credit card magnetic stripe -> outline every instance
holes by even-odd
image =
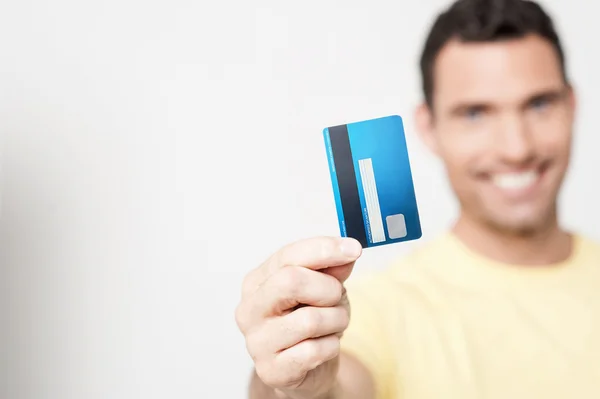
[[[359,241],[364,247],[368,246],[367,235],[365,229],[365,221],[360,200],[358,184],[356,178],[356,173],[350,145],[348,130],[346,125],[341,125],[328,128],[331,152],[330,156],[333,160],[333,174],[335,174],[337,179],[337,187],[333,188],[339,191],[340,206],[344,216],[343,223],[343,230],[346,236],[353,237]]]

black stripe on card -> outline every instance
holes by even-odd
[[[360,200],[354,165],[354,161],[352,156],[347,125],[342,125],[329,128],[332,151],[338,183],[342,208],[344,216],[347,236],[354,238],[360,242],[365,249],[368,245],[363,214]]]

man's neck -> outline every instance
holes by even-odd
[[[474,251],[484,256],[499,262],[518,265],[549,265],[559,263],[565,260],[572,254],[572,237],[558,226],[557,222],[550,223],[547,228],[528,234],[513,234],[486,226],[462,214],[453,228],[453,233],[466,245]]]

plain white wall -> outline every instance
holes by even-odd
[[[298,1],[109,0],[92,2],[61,0],[3,2],[0,61],[0,130],[3,138],[0,238],[1,359],[0,397],[10,399],[243,398],[251,365],[233,317],[243,275],[283,243],[309,236],[338,233],[321,131],[324,126],[398,113],[404,116],[425,241],[449,226],[457,211],[440,165],[427,153],[414,134],[412,112],[420,97],[417,61],[427,27],[445,1],[405,2],[386,0],[364,2]],[[595,39],[600,33],[588,0],[543,2],[555,16],[568,53],[569,68],[581,97],[573,165],[562,199],[562,217],[568,226],[599,239],[600,191],[596,187],[600,145],[597,118],[600,60]],[[419,241],[366,251],[355,272],[384,268],[392,258],[407,253]]]

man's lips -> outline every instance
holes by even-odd
[[[509,172],[492,174],[491,179],[492,183],[499,188],[505,190],[523,190],[535,184],[539,180],[541,173],[536,169],[527,170],[516,172]]]
[[[487,178],[496,188],[505,193],[520,194],[526,193],[535,188],[541,181],[545,172],[549,166],[549,162],[545,162],[537,165],[526,168],[522,168],[514,170],[509,170],[489,173],[485,174]]]

